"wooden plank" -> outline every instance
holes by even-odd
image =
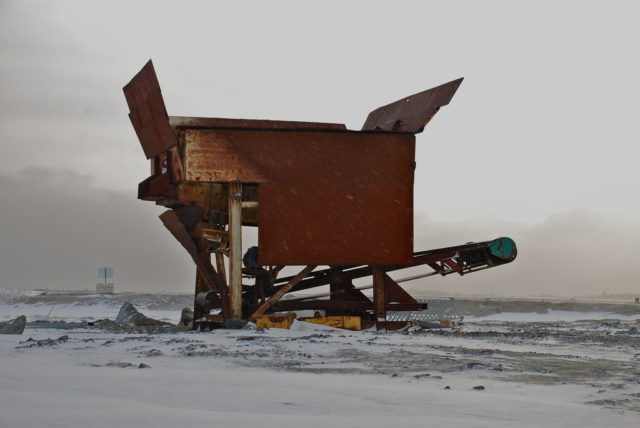
[[[315,269],[316,265],[308,265],[290,281],[286,285],[281,288],[273,295],[265,303],[261,305],[249,319],[251,321],[255,321],[256,317],[263,314],[275,303],[285,294],[291,290],[296,285],[308,274]]]

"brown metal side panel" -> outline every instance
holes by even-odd
[[[357,265],[361,264],[404,265],[413,261],[413,170],[415,137],[404,134],[363,134],[351,132],[326,132],[187,129],[185,137],[185,173],[188,180],[259,182],[259,263],[267,265]]]
[[[433,116],[437,112],[440,107],[448,104],[462,82],[463,77],[437,87],[415,94],[374,110],[368,116],[362,129],[364,131],[384,131],[397,132],[420,133],[426,124]]]
[[[264,174],[265,168],[254,161],[256,152],[262,149],[259,139],[247,139],[237,140],[236,135],[244,131],[215,131],[191,129],[186,129],[185,136],[184,160],[185,164],[185,180],[189,182],[230,182],[259,183],[266,182],[267,178]]]
[[[317,191],[308,186],[291,187],[268,183],[261,186],[259,217],[259,263],[271,265],[302,265],[310,261],[324,265],[362,265],[366,264],[387,265],[405,265],[411,263],[413,248],[413,233],[412,186],[377,186],[361,183],[356,184],[359,190],[356,195],[346,186],[333,186]]]
[[[257,129],[271,129],[308,130],[347,130],[344,124],[331,123],[313,122],[280,121],[273,120],[234,119],[222,118],[186,117],[179,116],[170,116],[169,119],[171,126],[177,128],[234,128]]]
[[[143,68],[123,89],[130,111],[129,117],[147,158],[155,156],[176,145],[178,141],[177,137],[170,124],[162,96],[159,84],[152,62],[150,60]]]

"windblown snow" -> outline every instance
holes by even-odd
[[[0,335],[0,427],[68,426],[168,427],[185,426],[341,426],[449,426],[507,427],[520,426],[637,426],[640,419],[640,305],[615,303],[457,299],[458,310],[466,316],[463,325],[447,329],[421,329],[413,327],[401,332],[346,331],[295,321],[291,330],[257,329],[252,323],[240,330],[149,332],[121,332],[92,327],[89,323],[102,318],[114,319],[123,303],[128,300],[145,316],[177,324],[182,308],[191,306],[192,296],[180,294],[126,294],[102,295],[75,292],[27,291],[0,289],[0,322],[26,314],[27,327],[22,335]]]

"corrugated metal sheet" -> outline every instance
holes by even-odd
[[[374,110],[368,116],[362,128],[363,131],[372,131],[376,130],[393,132],[420,133],[428,122],[438,110],[442,106],[447,105],[450,101],[464,78],[461,78],[428,90],[415,94]]]
[[[259,263],[264,264],[308,265],[409,264],[413,259],[413,183],[415,139],[412,135],[380,133],[372,134],[344,131],[312,132],[294,131],[185,129],[185,175],[187,181],[238,181],[248,183],[259,182]]]
[[[130,111],[129,116],[147,158],[156,156],[177,144],[177,136],[169,123],[168,115],[165,107],[157,77],[152,63],[150,60],[143,68],[123,89]]]

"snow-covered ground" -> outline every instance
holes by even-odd
[[[26,314],[28,321],[46,320],[50,321],[65,320],[70,322],[83,320],[92,321],[105,318],[114,319],[123,303],[129,301],[142,311],[157,319],[177,323],[180,318],[180,312],[183,307],[193,307],[193,296],[181,293],[132,293],[98,294],[92,292],[45,290],[21,290],[0,288],[0,322]]]
[[[535,306],[535,312],[487,313],[487,304],[462,302],[466,323],[457,329],[430,330],[410,329],[403,332],[343,331],[296,321],[291,330],[260,330],[251,325],[242,330],[220,330],[204,333],[190,331],[170,334],[119,333],[83,328],[68,330],[28,327],[22,336],[0,335],[0,427],[74,426],[165,427],[188,426],[329,426],[350,427],[457,426],[502,427],[525,426],[640,426],[640,307],[622,306],[619,314],[596,303],[562,315],[553,304]],[[149,317],[178,321],[181,307],[188,306],[192,296],[173,294],[135,294],[104,296],[86,293],[42,293],[0,289],[0,321],[25,313],[30,324],[39,319],[74,321],[115,317],[122,302],[128,299]],[[513,302],[503,306],[513,310]]]

